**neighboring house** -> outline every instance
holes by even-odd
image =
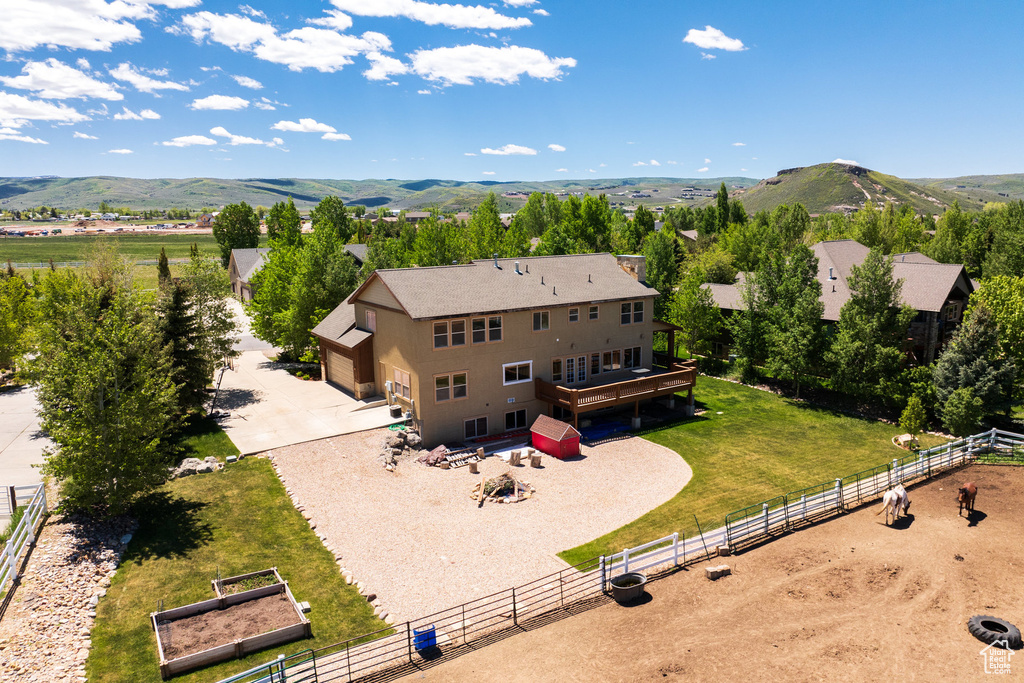
[[[368,245],[364,244],[349,244],[344,247],[344,250],[352,256],[356,263],[357,267],[361,268],[366,259],[368,250]]]
[[[429,218],[432,214],[429,212],[415,212],[411,211],[405,213],[404,218],[406,223],[411,224],[416,224]]]
[[[262,268],[268,257],[270,248],[250,248],[246,249],[233,249],[229,261],[229,276],[233,294],[242,301],[250,301],[253,297],[253,290],[250,283],[253,276]]]
[[[676,328],[652,319],[655,290],[644,283],[644,257],[589,254],[584,255],[484,260],[456,266],[378,270],[312,331],[319,339],[324,378],[360,398],[381,394],[410,413],[428,445],[456,443],[505,432],[526,430],[539,415],[546,414],[578,424],[579,414],[619,405],[633,405],[636,412],[640,401],[687,391],[691,410],[696,369],[676,359],[652,354],[654,333],[666,333],[673,340]]]
[[[902,281],[901,295],[903,303],[915,309],[917,313],[910,325],[906,349],[918,363],[929,364],[936,359],[961,322],[970,296],[976,287],[961,264],[941,264],[918,252],[893,255],[893,277]],[[822,285],[823,320],[830,324],[837,323],[843,305],[852,297],[847,282],[853,265],[861,265],[869,252],[869,248],[853,240],[822,241],[811,248],[818,260],[818,278]],[[740,272],[736,285],[704,284],[711,292],[717,306],[727,315],[744,308],[741,292],[746,277]],[[723,338],[714,343],[714,355],[725,356],[728,352],[728,339]]]
[[[199,216],[196,220],[196,227],[201,228],[212,228],[215,214],[211,213],[204,213]]]

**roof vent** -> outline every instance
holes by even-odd
[[[835,293],[836,291],[835,285],[833,284],[832,288],[832,292]]]
[[[520,264],[517,260],[514,264],[514,272],[521,275],[522,273],[520,269]]]
[[[557,295],[556,288],[557,287],[553,286],[553,295]]]
[[[493,253],[494,266],[495,268],[499,268],[498,261],[498,253],[494,252],[496,253]]]
[[[541,279],[541,284],[544,285],[544,278],[542,274]]]
[[[829,280],[833,280],[837,279],[834,276],[833,271],[833,267],[829,267],[829,274],[828,278]]]
[[[525,271],[526,274],[529,274],[529,266],[530,265],[526,264]]]
[[[592,283],[591,274],[588,273],[588,283]]]

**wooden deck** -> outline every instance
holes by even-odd
[[[688,391],[692,398],[692,390],[696,383],[697,371],[695,362],[672,359],[667,362],[668,370],[646,377],[620,381],[592,387],[574,388],[553,384],[540,379],[535,379],[535,397],[553,406],[558,406],[577,415],[582,412],[631,403],[638,404],[641,400]]]

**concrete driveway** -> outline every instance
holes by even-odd
[[[39,432],[39,424],[36,412],[38,406],[34,390],[28,386],[15,390],[10,390],[0,393],[0,486],[20,485],[31,485],[41,483],[41,477],[38,469],[31,466],[43,463],[43,449],[52,445],[50,440]]]
[[[228,412],[229,416],[221,421],[221,425],[242,454],[250,454],[281,447],[385,426],[401,420],[391,419],[388,406],[379,401],[360,401],[322,381],[302,381],[266,358],[264,351],[244,351],[235,361],[234,369],[224,372],[216,408]]]

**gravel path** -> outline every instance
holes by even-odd
[[[636,437],[583,448],[582,457],[568,462],[543,455],[543,468],[517,467],[516,476],[537,488],[533,498],[511,505],[488,502],[481,508],[468,495],[481,477],[491,478],[508,470],[508,465],[492,456],[480,463],[480,474],[472,475],[466,467],[444,470],[405,460],[393,473],[383,470],[379,457],[387,430],[373,430],[268,451],[285,483],[328,544],[343,556],[341,564],[381,600],[391,617],[401,623],[556,572],[566,566],[555,554],[603,535],[631,521],[670,499],[686,485],[693,474],[688,464],[674,451]]]

